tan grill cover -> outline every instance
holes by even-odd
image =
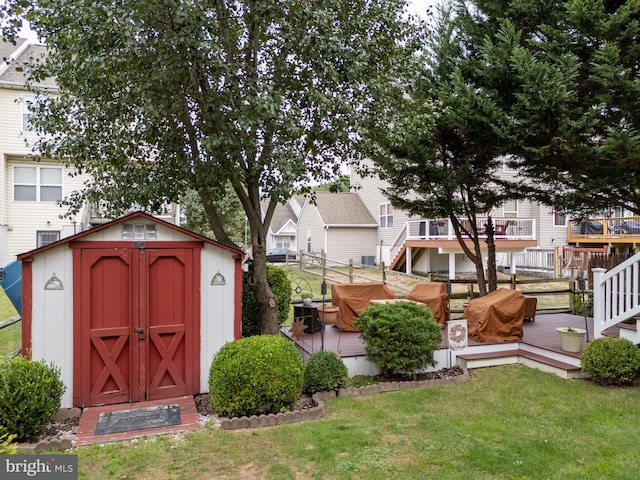
[[[337,327],[344,331],[359,332],[354,320],[370,305],[370,300],[381,299],[393,299],[397,296],[383,283],[356,283],[352,284],[332,284],[331,295],[332,305],[339,307]]]
[[[524,304],[526,300],[521,292],[515,290],[500,288],[483,297],[473,299],[464,310],[464,317],[468,322],[468,330],[470,335],[479,341],[486,342],[493,342],[512,341],[521,339],[523,335]]]
[[[436,321],[440,324],[444,325],[449,317],[449,299],[446,290],[446,284],[441,282],[422,282],[416,284],[413,288],[407,295],[406,299],[417,301],[425,304],[431,311]]]

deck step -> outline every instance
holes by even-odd
[[[529,367],[555,374],[563,378],[568,379],[583,378],[584,375],[580,367],[536,353],[520,349],[513,349],[500,351],[471,354],[460,354],[456,357],[459,366],[469,369],[493,366],[519,363]]]

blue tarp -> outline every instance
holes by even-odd
[[[21,262],[17,261],[14,261],[0,268],[0,284],[20,316],[21,316],[22,293],[21,282],[21,277],[22,273]]]

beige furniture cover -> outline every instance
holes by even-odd
[[[407,295],[406,299],[417,301],[425,304],[431,311],[435,319],[439,324],[443,325],[448,321],[449,315],[449,298],[446,289],[446,284],[441,282],[422,282],[416,284],[413,288]]]
[[[525,301],[524,296],[521,292],[515,290],[500,288],[483,297],[471,300],[464,311],[464,318],[467,319],[469,335],[479,341],[488,342],[514,341],[522,338],[523,334],[524,305]]]
[[[339,307],[337,327],[344,331],[359,332],[354,320],[370,305],[370,300],[381,299],[392,299],[397,297],[384,283],[371,283],[337,284],[332,284],[331,295],[332,305]]]

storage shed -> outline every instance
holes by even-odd
[[[17,256],[22,263],[22,348],[32,359],[50,362],[61,369],[61,377],[67,389],[62,399],[62,407],[81,407],[152,400],[208,392],[208,373],[212,358],[224,344],[241,337],[242,250],[207,238],[141,212],[138,212]]]

